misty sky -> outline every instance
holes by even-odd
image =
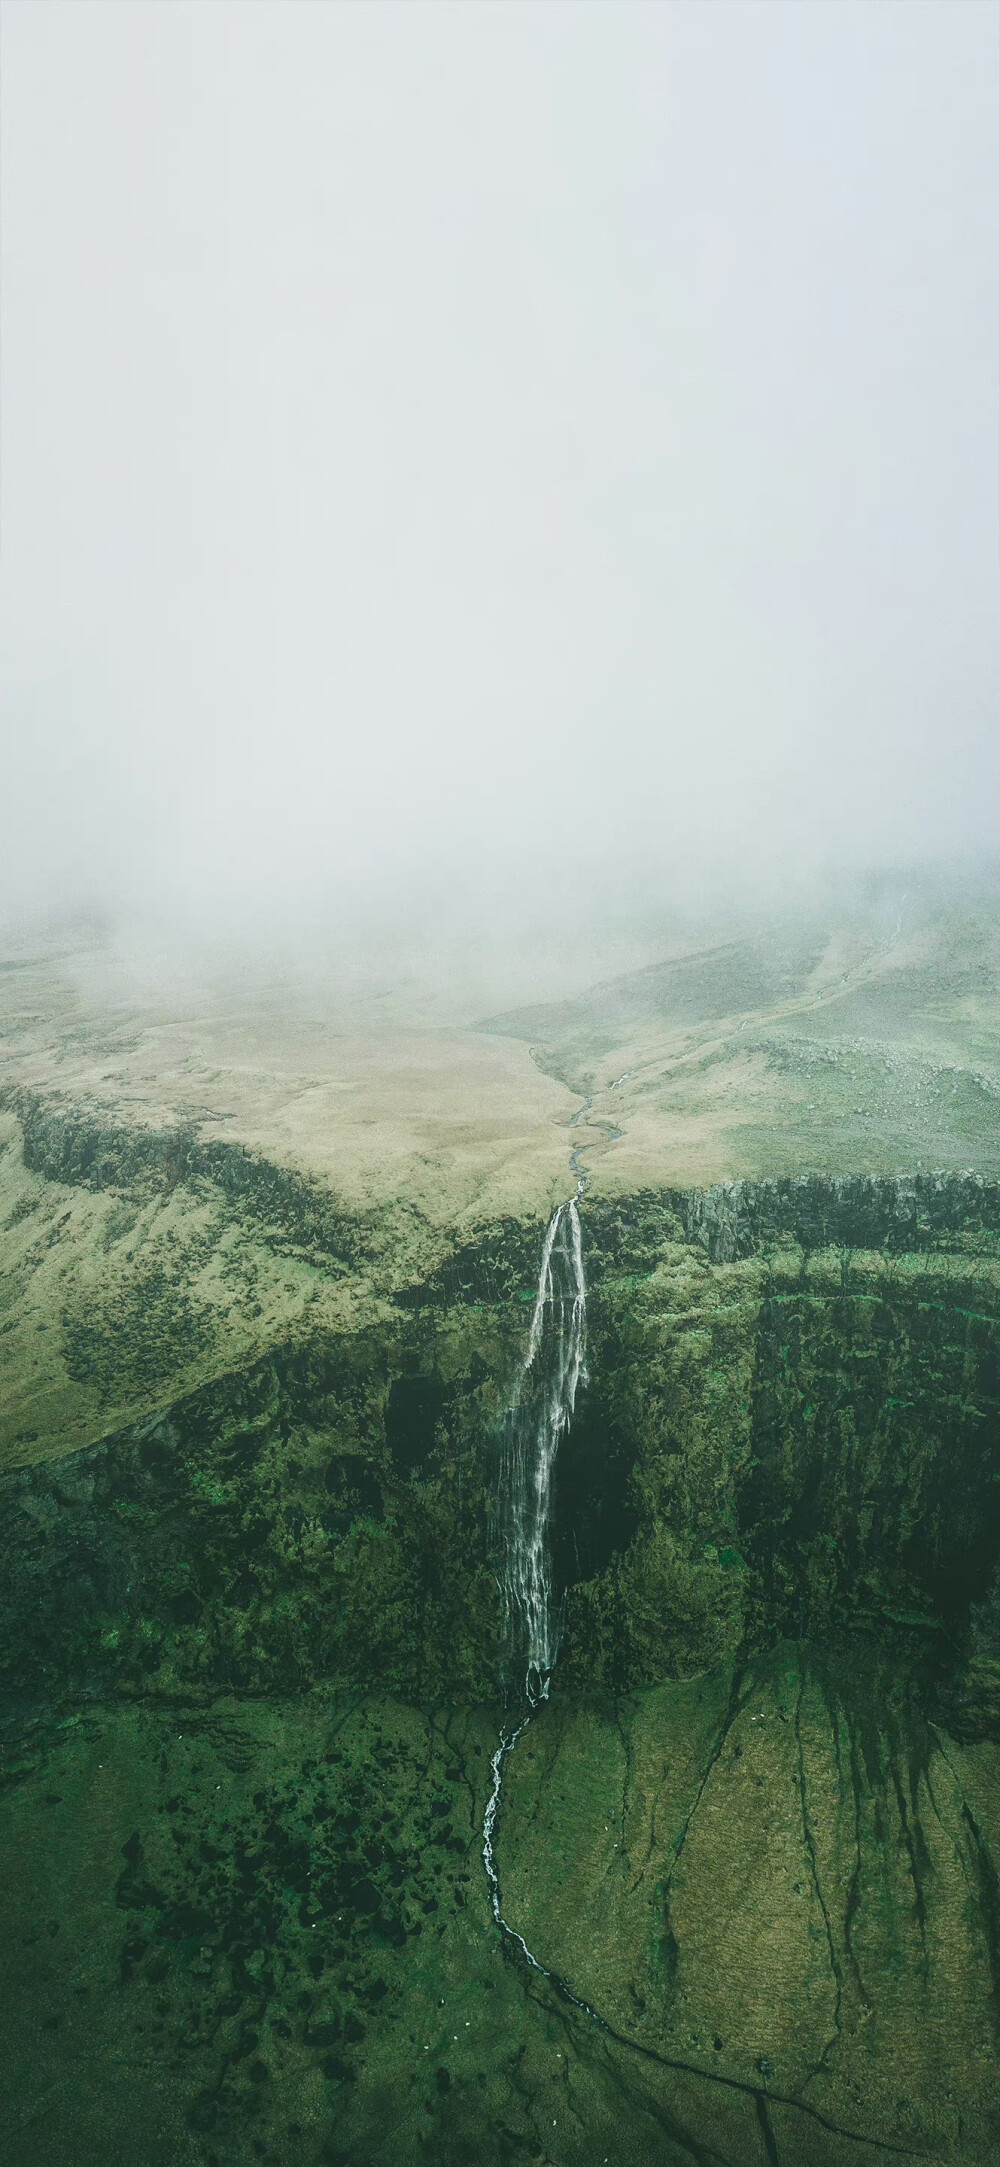
[[[0,909],[21,913],[74,901],[211,914],[340,910],[377,897],[403,908],[447,891],[467,909],[562,894],[655,895],[683,883],[976,850],[992,835],[997,688],[997,10],[988,0],[653,4],[282,0],[6,0],[2,13],[2,568],[5,807]]]

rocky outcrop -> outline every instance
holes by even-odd
[[[248,1146],[218,1138],[201,1139],[194,1128],[178,1124],[163,1128],[122,1122],[95,1108],[73,1105],[20,1088],[0,1093],[0,1104],[15,1112],[23,1130],[24,1165],[47,1180],[98,1191],[116,1190],[136,1200],[167,1194],[182,1184],[206,1183],[274,1238],[323,1261],[328,1269],[349,1270],[371,1257],[379,1246],[375,1228],[340,1210],[321,1183],[252,1152]]]
[[[714,1262],[726,1263],[758,1252],[767,1245],[793,1241],[807,1251],[829,1247],[915,1253],[953,1248],[966,1236],[995,1237],[1000,1226],[1000,1184],[970,1172],[962,1174],[927,1173],[910,1176],[802,1176],[771,1182],[730,1181],[675,1199],[689,1239],[701,1244]]]
[[[627,1198],[585,1196],[581,1208],[589,1287],[623,1275],[642,1277],[656,1269],[666,1245],[683,1240],[703,1250],[713,1264],[724,1264],[794,1245],[806,1253],[829,1248],[896,1254],[995,1254],[1000,1243],[1000,1183],[973,1173],[842,1177],[815,1174],[766,1182],[735,1180],[702,1189],[639,1190]],[[490,1226],[451,1253],[433,1274],[396,1294],[401,1307],[416,1308],[531,1298],[536,1278],[540,1235],[536,1224],[509,1219]]]

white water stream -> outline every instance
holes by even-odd
[[[505,1552],[500,1578],[506,1636],[524,1665],[525,1712],[510,1733],[503,1731],[491,1761],[492,1785],[483,1823],[483,1856],[493,1916],[499,1928],[516,1944],[530,1966],[553,1982],[564,1997],[593,2014],[536,1956],[503,1915],[494,1844],[505,1763],[541,1703],[547,1699],[559,1644],[562,1614],[553,1589],[550,1531],[554,1468],[560,1443],[570,1427],[579,1385],[586,1380],[586,1294],[578,1203],[587,1179],[579,1160],[583,1146],[572,1152],[571,1165],[578,1178],[576,1197],[556,1208],[546,1230],[527,1352],[504,1426],[497,1514]],[[593,1102],[589,1098],[569,1126],[578,1126]],[[612,1140],[620,1133],[606,1128]]]
[[[578,1386],[585,1379],[586,1302],[579,1214],[575,1200],[557,1207],[546,1231],[528,1348],[515,1396],[505,1419],[501,1468],[499,1516],[505,1550],[501,1581],[507,1636],[525,1660],[525,1695],[531,1707],[548,1695],[549,1680],[558,1652],[560,1617],[553,1595],[550,1532],[553,1475],[559,1444],[571,1424]]]

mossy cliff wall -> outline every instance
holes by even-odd
[[[989,1722],[997,1674],[982,1622],[996,1556],[997,1297],[987,1229],[995,1201],[978,1181],[794,1183],[590,1204],[585,1212],[591,1378],[559,1466],[554,1549],[566,1607],[561,1673],[567,1684],[619,1688],[684,1677],[774,1639],[874,1631],[918,1661],[973,1735]],[[353,1335],[306,1335],[81,1452],[11,1476],[5,1486],[4,1664],[19,1700],[110,1691],[196,1699],[221,1691],[290,1693],[322,1681],[473,1701],[492,1694],[502,1670],[492,1514],[496,1420],[523,1349],[542,1230],[510,1221],[456,1255],[431,1280],[399,1292],[392,1321]]]
[[[977,1182],[792,1183],[586,1202],[591,1376],[559,1464],[554,1548],[567,1608],[557,1687],[506,1768],[498,1854],[507,1914],[600,2024],[506,1951],[488,1906],[480,1849],[505,1662],[497,1602],[494,1435],[526,1339],[543,1227],[511,1220],[387,1292],[362,1328],[305,1327],[73,1451],[7,1477],[1,1519],[6,1744],[0,1842],[7,1865],[0,1971],[12,2167],[382,2167],[385,2162],[534,2167],[873,2167],[889,2153],[947,2167],[983,2167],[993,2158],[996,1841],[990,1832],[998,1667],[989,1600],[996,1548],[996,1199]],[[105,1302],[76,1301],[80,1354],[132,1392],[144,1333],[141,1301],[123,1326],[116,1281]]]

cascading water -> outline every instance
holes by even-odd
[[[507,1637],[525,1660],[525,1693],[530,1706],[548,1695],[549,1680],[558,1652],[560,1617],[554,1602],[549,1534],[553,1472],[559,1445],[571,1422],[579,1382],[585,1381],[586,1303],[579,1215],[575,1199],[555,1210],[546,1231],[527,1354],[504,1430],[499,1507],[505,1554],[501,1581]]]
[[[571,1424],[579,1382],[585,1381],[586,1299],[579,1214],[576,1199],[557,1207],[546,1231],[527,1354],[504,1428],[498,1515],[505,1548],[501,1584],[507,1637],[525,1666],[525,1713],[511,1733],[503,1732],[491,1762],[493,1782],[483,1824],[483,1855],[494,1921],[517,1944],[527,1962],[580,2008],[590,2009],[535,1957],[522,1936],[504,1919],[494,1851],[494,1839],[504,1765],[541,1702],[548,1697],[551,1674],[557,1658],[561,1617],[553,1592],[550,1538],[552,1479],[559,1444]],[[579,1167],[578,1197],[585,1182]]]

